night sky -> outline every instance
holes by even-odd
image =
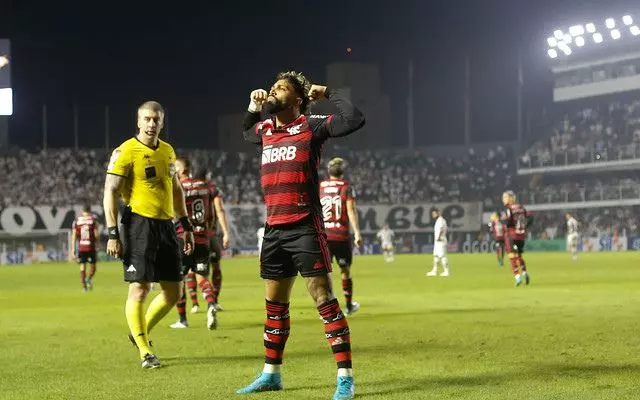
[[[297,69],[322,84],[326,63],[349,60],[380,65],[384,91],[391,97],[393,124],[395,145],[406,146],[407,63],[413,58],[415,70],[416,145],[461,144],[463,140],[464,55],[468,55],[471,62],[472,141],[515,139],[516,123],[517,53],[521,51],[525,74],[525,105],[532,115],[551,102],[551,81],[544,47],[546,34],[555,28],[611,13],[633,12],[631,1],[524,0],[464,1],[324,1],[198,2],[188,8],[175,1],[169,8],[159,3],[130,3],[125,9],[103,4],[94,10],[90,1],[82,7],[51,5],[27,11],[0,5],[0,37],[11,38],[14,97],[14,115],[10,120],[10,142],[33,149],[42,142],[41,104],[48,104],[49,146],[56,147],[73,145],[73,103],[79,104],[81,147],[104,146],[104,106],[110,105],[112,145],[135,132],[135,106],[147,99],[159,100],[168,110],[170,140],[177,147],[216,147],[217,115],[245,110],[251,89],[268,88],[278,70]]]

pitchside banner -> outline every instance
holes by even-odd
[[[431,210],[438,208],[448,223],[449,231],[466,232],[481,230],[482,203],[423,203],[421,204],[391,205],[359,205],[358,209],[362,234],[376,233],[385,224],[398,233],[413,233],[432,232],[435,221],[431,217]],[[9,235],[21,235],[46,232],[53,234],[70,228],[76,215],[82,212],[82,205],[65,207],[42,206],[28,207],[8,207],[0,211],[0,234]],[[233,239],[241,244],[256,243],[256,232],[265,222],[265,207],[261,205],[225,205]],[[94,205],[91,210],[103,220],[102,206]]]

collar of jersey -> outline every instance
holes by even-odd
[[[276,127],[276,123],[275,118],[271,119],[273,123],[274,127],[274,131],[283,131],[290,127],[303,123],[306,121],[306,116],[302,113],[300,116],[291,122],[287,124],[280,126],[281,127]]]
[[[141,141],[137,138],[137,133],[134,137],[139,143],[146,147],[155,151],[159,148],[160,144],[160,139],[158,139],[157,145],[156,147],[152,147],[147,145]]]

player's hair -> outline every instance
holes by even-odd
[[[311,87],[310,83],[304,75],[295,71],[286,71],[277,73],[276,80],[286,80],[293,86],[296,93],[302,100],[300,107],[300,111],[303,115],[308,111],[310,100],[308,97],[308,94]]]
[[[191,164],[190,160],[186,157],[182,156],[180,156],[176,158],[176,161],[180,161],[184,164],[186,172],[190,172],[191,170]]]
[[[205,180],[208,172],[207,168],[201,167],[203,168],[198,168],[195,173],[194,176],[195,179]]]
[[[149,110],[154,111],[160,114],[164,115],[165,113],[164,109],[160,103],[155,101],[147,101],[138,107],[138,112],[142,110]]]
[[[510,190],[503,192],[503,195],[507,195],[515,200],[516,198],[516,196],[514,192]]]
[[[341,177],[344,175],[344,171],[345,163],[343,159],[339,157],[334,157],[336,158],[331,159],[327,165],[329,175],[332,177]]]
[[[91,205],[89,203],[85,203],[83,206],[83,212],[91,212]]]

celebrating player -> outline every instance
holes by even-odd
[[[211,219],[213,198],[216,194],[211,186],[205,179],[205,174],[190,178],[191,164],[187,158],[178,157],[176,161],[176,171],[184,192],[187,211],[193,229],[195,245],[192,253],[183,255],[182,260],[183,274],[193,274],[193,283],[199,285],[208,304],[207,313],[207,328],[212,329],[217,329],[217,310],[216,305],[217,297],[212,285],[208,279],[209,271],[209,227]],[[177,304],[177,308],[180,320],[169,326],[173,328],[185,328],[189,326],[186,315],[186,294],[183,289],[183,293]],[[184,228],[178,223],[177,230],[180,240],[184,241]]]
[[[322,208],[325,229],[331,256],[336,259],[341,271],[343,293],[345,297],[347,316],[359,310],[360,306],[358,302],[352,301],[353,293],[353,284],[351,274],[351,267],[353,255],[352,244],[350,236],[350,226],[353,227],[354,237],[354,243],[359,247],[362,243],[355,202],[356,194],[352,186],[343,179],[344,171],[344,160],[340,158],[334,158],[328,164],[329,179],[320,182],[320,201]]]
[[[533,221],[533,217],[528,213],[524,207],[516,202],[515,194],[511,191],[503,192],[502,200],[505,207],[506,207],[504,219],[501,221],[506,225],[507,231],[506,240],[505,244],[509,259],[517,286],[521,285],[523,277],[526,285],[531,282],[522,254],[524,252],[527,229]]]
[[[431,213],[432,218],[436,220],[434,227],[434,238],[433,261],[433,269],[425,275],[430,276],[437,276],[438,265],[442,264],[443,272],[439,275],[445,277],[449,276],[449,267],[447,255],[447,248],[448,244],[447,233],[448,228],[446,220],[442,216],[439,210],[433,209]]]
[[[566,212],[565,219],[566,217],[567,233],[567,241],[568,249],[572,252],[572,260],[577,261],[578,245],[578,238],[579,224],[577,220],[570,214]]]
[[[72,235],[70,255],[77,255],[77,261],[80,265],[80,274],[83,291],[87,292],[93,288],[93,279],[96,273],[97,265],[97,258],[96,254],[99,235],[97,219],[91,211],[90,205],[85,205],[81,214],[75,218],[72,227]],[[86,264],[89,263],[91,268],[88,277],[86,273]]]
[[[180,249],[172,220],[176,215],[185,231],[183,252],[191,255],[194,242],[192,227],[187,214],[183,190],[175,171],[175,153],[172,146],[158,138],[164,122],[164,110],[159,103],[151,101],[139,106],[137,124],[139,131],[135,137],[126,141],[113,151],[108,167],[104,195],[104,208],[109,238],[106,251],[110,256],[123,258],[124,280],[130,283],[125,312],[130,331],[129,338],[138,348],[143,368],[160,368],[160,361],[152,351],[148,337],[149,332],[173,307],[181,296],[182,278]],[[144,315],[144,302],[150,290],[150,282],[159,282],[162,290],[152,301]],[[124,246],[120,239],[118,220],[118,198],[121,194],[126,205],[122,213],[123,237]]]
[[[196,175],[196,178],[206,182],[209,186],[211,200],[209,206],[211,211],[209,214],[207,226],[209,259],[212,269],[211,283],[213,288],[213,295],[215,298],[215,305],[216,311],[224,310],[218,301],[221,290],[222,279],[222,275],[220,266],[221,254],[222,249],[227,249],[229,245],[229,231],[222,196],[216,186],[210,179],[210,174],[204,169],[200,169]],[[187,276],[186,285],[189,291],[192,304],[191,313],[197,313],[199,309],[197,290],[198,284],[195,272],[189,271]],[[222,242],[222,246],[220,246],[218,238],[217,229],[218,220],[223,233]]]
[[[265,364],[262,372],[254,382],[237,393],[249,393],[282,389],[281,372],[283,353],[290,329],[289,301],[296,275],[301,274],[323,320],[325,335],[332,349],[338,369],[337,386],[333,400],[351,399],[354,395],[349,325],[333,293],[330,276],[331,260],[323,224],[319,192],[318,166],[322,145],[328,138],[348,135],[364,126],[364,115],[336,91],[323,86],[309,84],[304,75],[294,72],[284,72],[279,74],[269,93],[262,89],[254,90],[250,96],[250,105],[243,124],[245,140],[262,147],[261,181],[267,212],[267,218],[260,260],[261,277],[264,278],[267,316],[264,330]],[[334,115],[304,115],[311,100],[319,100],[327,98],[339,112]],[[262,106],[265,113],[272,116],[260,122]]]
[[[389,263],[394,261],[394,248],[393,241],[395,234],[393,230],[389,229],[388,224],[384,224],[382,229],[375,235],[380,240],[384,258],[385,262]]]
[[[490,230],[491,235],[495,242],[495,248],[498,264],[501,268],[504,262],[505,240],[505,227],[500,218],[500,213],[496,212],[491,215],[491,220],[489,224]]]

